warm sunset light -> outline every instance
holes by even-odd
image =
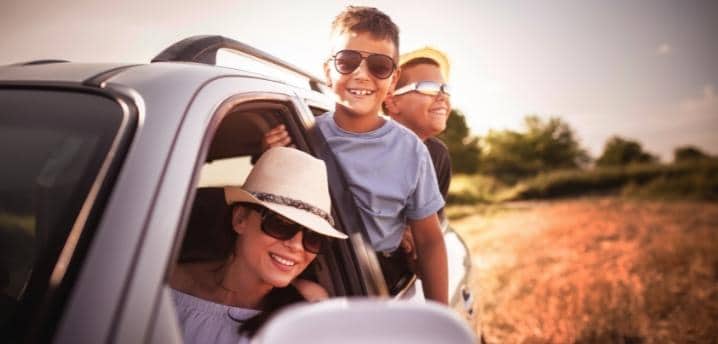
[[[320,308],[329,297],[343,312],[345,299],[367,297],[380,306],[411,305],[400,319],[409,330],[393,332],[394,323],[381,324],[392,343],[423,330],[448,342],[446,333],[464,335],[465,342],[506,343],[716,343],[718,329],[718,0],[583,0],[308,1],[248,0],[168,1],[10,0],[0,5],[0,257],[1,327],[16,330],[0,342],[149,342],[168,337],[203,344],[207,332],[228,343],[258,338],[286,307],[305,300]],[[379,32],[345,30],[332,37],[339,49],[329,48],[331,22],[349,5],[376,7],[392,18],[368,8],[349,9],[342,24],[361,22]],[[413,306],[464,331],[436,330]],[[288,73],[287,63],[257,61],[267,53],[304,71]],[[393,61],[395,29],[399,27],[401,61]],[[354,317],[334,319],[352,327]],[[149,61],[170,46],[159,62]],[[337,326],[336,339],[349,336]]]

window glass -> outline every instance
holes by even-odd
[[[122,121],[123,113],[119,105],[110,99],[95,95],[72,92],[0,89],[0,217],[0,326],[4,327],[21,310],[19,305],[31,305],[42,297],[47,290],[49,278],[70,231],[106,157]],[[22,331],[18,327],[12,331]]]
[[[242,186],[249,173],[253,167],[250,156],[244,156],[217,160],[205,163],[201,171],[199,183],[198,187],[223,187],[229,185],[233,185]]]
[[[212,139],[206,161],[201,170],[196,192],[179,257],[179,263],[223,260],[231,249],[234,241],[230,220],[230,209],[224,198],[224,186],[233,185],[241,186],[252,168],[254,160],[261,154],[263,134],[278,122],[277,114],[273,111],[264,109],[260,106],[256,110],[232,111],[224,117]],[[250,104],[243,107],[257,108]]]

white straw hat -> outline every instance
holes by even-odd
[[[439,50],[429,46],[427,46],[401,55],[400,58],[399,66],[402,66],[408,62],[415,59],[422,58],[427,58],[434,61],[439,65],[440,71],[442,75],[445,80],[445,82],[449,82],[450,66],[449,60],[446,54]]]
[[[334,222],[331,216],[331,202],[329,193],[326,168],[324,162],[296,149],[283,147],[276,147],[265,151],[255,164],[242,187],[235,186],[225,187],[225,198],[228,204],[239,202],[247,202],[261,205],[313,231],[328,236],[343,239],[348,236],[332,227]]]

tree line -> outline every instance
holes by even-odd
[[[557,117],[543,119],[535,115],[525,116],[522,130],[491,130],[483,137],[471,136],[465,118],[461,110],[453,109],[448,119],[446,130],[439,136],[448,146],[455,173],[473,174],[478,173],[493,176],[505,183],[510,184],[544,173],[558,170],[587,169],[593,166],[601,167],[620,166],[635,164],[654,164],[659,162],[658,157],[644,150],[640,142],[629,138],[614,136],[608,139],[600,156],[594,160],[580,144],[575,131],[563,120]],[[673,162],[680,162],[709,159],[714,158],[696,147],[688,145],[675,148]]]

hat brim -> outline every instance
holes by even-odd
[[[271,210],[302,226],[320,234],[331,237],[341,239],[348,239],[347,235],[339,231],[323,218],[310,212],[293,207],[275,203],[262,201],[240,187],[224,187],[226,204],[245,202],[258,204]]]

